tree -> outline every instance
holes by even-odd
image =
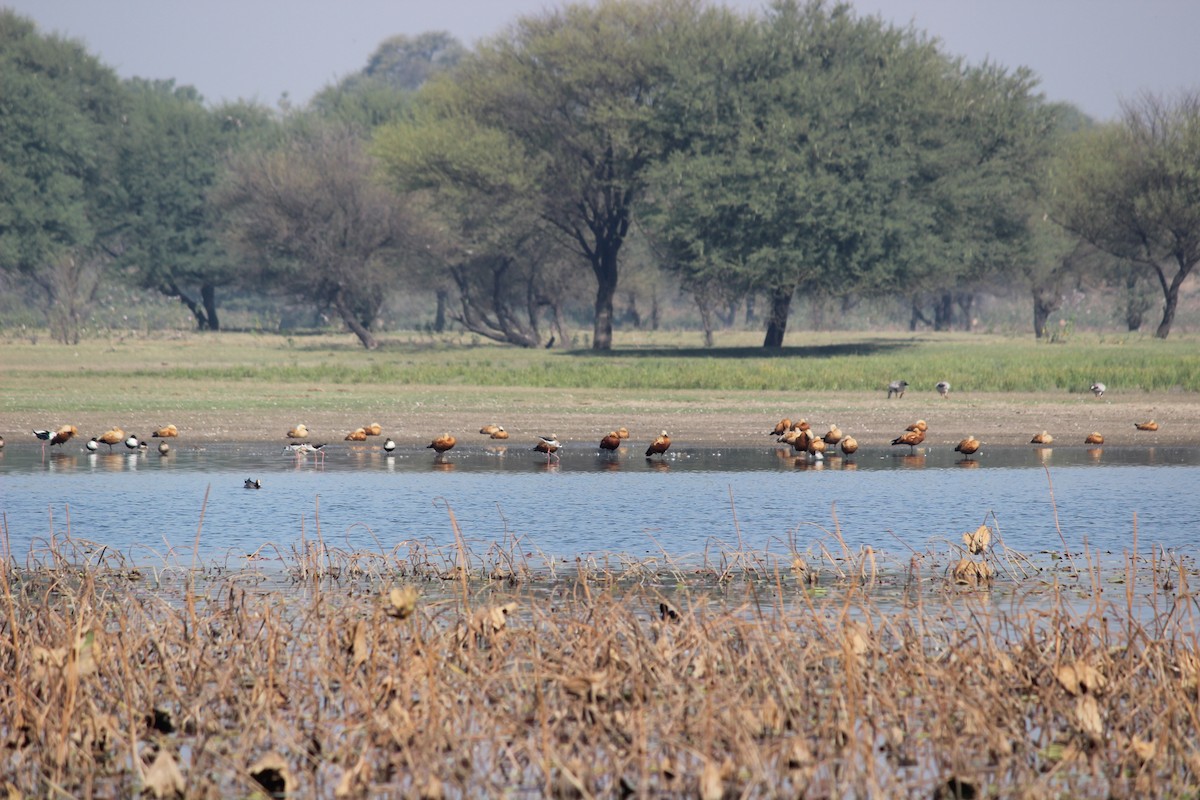
[[[483,128],[502,131],[532,160],[540,160],[537,195],[539,216],[555,229],[590,268],[596,280],[593,349],[606,350],[612,347],[613,303],[618,284],[620,251],[629,231],[636,200],[645,188],[646,169],[663,154],[665,142],[657,125],[655,105],[668,62],[692,42],[686,30],[703,14],[728,12],[706,11],[698,0],[660,0],[654,3],[631,0],[602,0],[596,5],[573,4],[540,16],[520,18],[506,34],[483,44],[447,76],[463,99],[453,106],[469,114]]]
[[[418,245],[414,223],[406,208],[373,177],[375,166],[359,137],[350,129],[313,120],[299,120],[281,145],[233,154],[229,170],[213,194],[214,202],[225,218],[230,243],[251,263],[260,284],[335,312],[368,350],[379,345],[370,330],[383,303],[385,291],[400,280],[402,265]]]
[[[1141,265],[1155,276],[1163,294],[1163,314],[1155,335],[1165,339],[1169,335],[1177,307],[1180,288],[1200,258],[1200,118],[1200,89],[1182,93],[1172,102],[1148,93],[1122,105],[1122,120],[1082,133],[1061,164],[1054,202],[1054,215],[1064,226],[1103,251]]]
[[[0,268],[29,278],[43,291],[54,335],[63,342],[77,342],[87,307],[92,301],[103,267],[98,241],[112,224],[117,192],[113,172],[113,142],[121,121],[122,99],[116,75],[74,41],[39,34],[32,23],[7,10],[0,10],[0,141]]]
[[[173,81],[152,81],[134,78],[125,84],[131,103],[117,150],[117,170],[122,188],[121,217],[118,228],[105,244],[128,279],[140,286],[180,300],[194,316],[199,330],[218,330],[217,288],[233,282],[238,274],[237,265],[216,233],[217,221],[206,197],[215,183],[226,149],[272,128],[275,122],[266,108],[240,103],[209,110],[196,90],[190,86],[176,87]]]

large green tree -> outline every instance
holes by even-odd
[[[1121,121],[1083,132],[1060,164],[1054,201],[1055,216],[1064,226],[1106,253],[1141,265],[1155,276],[1163,295],[1163,313],[1155,335],[1167,339],[1176,313],[1180,289],[1200,259],[1200,90],[1190,90],[1171,100],[1148,93],[1124,104]]]
[[[574,4],[518,20],[506,34],[486,42],[447,75],[462,98],[452,108],[469,114],[481,128],[500,131],[530,159],[540,162],[536,194],[537,212],[585,262],[596,280],[593,349],[604,350],[612,347],[614,296],[618,286],[620,253],[632,222],[635,202],[645,189],[647,168],[664,154],[667,145],[655,109],[671,59],[695,43],[688,31],[699,17],[724,11],[708,9],[697,0],[603,0],[595,5]]]
[[[76,42],[39,33],[31,22],[7,10],[0,10],[0,268],[31,279],[43,292],[54,335],[64,342],[76,341],[100,277],[103,257],[98,244],[114,223],[118,187],[114,178],[114,145],[121,122],[123,96],[116,75]]]
[[[405,205],[375,179],[376,166],[359,134],[351,128],[310,118],[296,119],[281,145],[248,149],[234,154],[228,169],[211,198],[223,217],[230,243],[244,257],[258,286],[334,311],[368,350],[379,346],[371,330],[388,291],[398,285],[406,262],[419,247],[414,221]]]
[[[190,310],[200,330],[219,330],[217,288],[235,282],[240,273],[217,233],[218,222],[206,198],[216,182],[226,151],[253,137],[265,135],[275,124],[268,109],[242,103],[209,109],[192,86],[176,87],[173,81],[130,80],[125,85],[131,101],[117,150],[117,170],[121,187],[121,214],[119,227],[106,243],[126,278],[140,286],[178,299]]]

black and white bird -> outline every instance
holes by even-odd
[[[951,388],[951,384],[948,382],[943,380],[938,382],[935,387],[940,396],[944,398],[947,396]]]
[[[92,437],[85,445],[86,449],[90,452],[95,453],[98,449],[99,443],[96,437]]]
[[[244,483],[244,488],[249,489],[261,489],[261,484],[260,480],[247,478]]]
[[[383,448],[386,452],[391,453],[396,449],[396,443],[393,439],[389,437],[384,441]]]
[[[1090,387],[1091,392],[1097,397],[1102,397],[1106,391],[1106,387],[1104,383],[1098,382],[1094,382]]]
[[[125,446],[132,451],[136,451],[139,449],[140,443],[136,435],[130,434],[125,440]]]
[[[158,447],[158,451],[161,456],[167,455],[170,451],[170,447],[168,443],[164,440],[159,442]]]
[[[897,380],[891,382],[888,386],[888,399],[890,399],[894,396],[902,398],[905,391],[909,384],[904,380]]]
[[[553,458],[559,458],[557,452],[562,446],[554,433],[549,436],[540,436],[533,449],[539,452],[543,452],[547,454],[547,464]]]

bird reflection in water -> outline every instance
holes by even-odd
[[[1087,454],[1093,462],[1100,462],[1103,452],[1103,448],[1097,447],[1087,449]]]
[[[920,469],[925,467],[926,463],[926,456],[924,452],[913,454],[905,454],[900,456],[900,460],[903,467]]]
[[[979,467],[980,461],[970,458],[965,457],[955,462],[956,466],[966,469],[975,469]]]
[[[659,459],[647,459],[646,464],[649,469],[656,471],[665,472],[670,471],[671,466],[668,461]]]
[[[443,472],[452,472],[456,467],[455,461],[450,460],[442,457],[441,453],[431,462],[430,466],[431,470]]]

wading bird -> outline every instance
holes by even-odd
[[[384,441],[383,448],[386,452],[390,453],[395,450],[397,445],[393,439],[389,437]]]
[[[826,445],[837,445],[842,439],[844,434],[837,425],[836,423],[830,425],[829,431],[824,435],[823,440]]]
[[[534,446],[533,450],[547,454],[547,463],[549,463],[551,457],[558,458],[557,452],[562,446],[554,433],[548,437],[544,436],[539,436],[539,440]]]
[[[979,450],[981,446],[981,442],[972,435],[968,435],[968,437],[959,442],[955,449],[955,451],[960,453],[969,458],[973,454]]]
[[[122,442],[126,439],[126,435],[124,431],[118,427],[104,431],[97,439],[98,442],[108,445],[110,453],[113,446]]]
[[[615,451],[621,446],[621,440],[616,431],[611,431],[600,440],[599,445],[599,449],[607,451]]]
[[[659,435],[648,447],[645,454],[648,458],[656,454],[661,455],[667,451],[671,445],[671,440],[666,430],[663,430]]]
[[[903,434],[892,441],[891,445],[906,445],[910,446],[910,455],[915,453],[915,447],[924,442],[926,431],[919,428],[908,430]]]
[[[858,449],[858,442],[851,436],[848,435],[843,437],[839,444],[842,451],[846,456],[853,455]]]
[[[887,396],[890,400],[894,395],[898,398],[902,398],[906,389],[909,385],[907,381],[903,380],[898,380],[896,381],[892,381],[888,386],[888,392]]]
[[[1095,382],[1089,388],[1096,397],[1102,397],[1106,391],[1106,387],[1104,383],[1099,382]]]
[[[158,445],[158,451],[161,456],[165,456],[170,452],[170,448],[169,444],[165,441],[161,441]]]
[[[433,440],[425,449],[434,449],[436,453],[440,455],[450,450],[456,445],[456,438],[447,432]]]

